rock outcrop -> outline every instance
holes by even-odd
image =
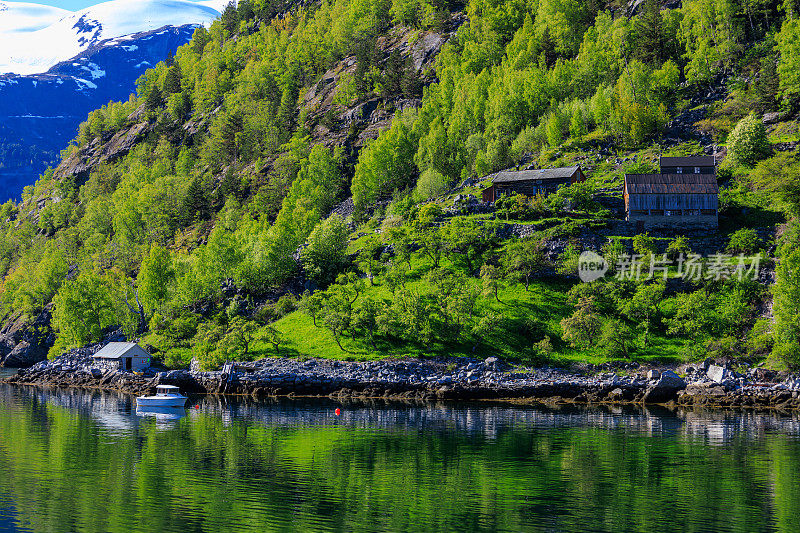
[[[19,316],[6,322],[0,333],[0,367],[25,368],[45,360],[48,352],[54,341],[53,335],[45,332],[49,331],[51,316],[52,305],[48,305],[33,321],[28,321],[25,317]]]

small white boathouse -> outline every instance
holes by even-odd
[[[115,370],[142,371],[150,366],[150,354],[135,342],[110,342],[99,351],[93,355],[94,362],[99,367]]]

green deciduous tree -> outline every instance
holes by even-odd
[[[391,127],[382,133],[375,141],[370,143],[364,148],[356,166],[351,188],[356,209],[360,211],[381,197],[389,197],[396,189],[401,189],[413,183],[414,171],[413,157],[415,148],[411,133],[405,122],[404,116],[399,113],[394,116]]]
[[[683,334],[694,340],[694,346],[699,348],[704,340],[709,336],[717,318],[713,305],[709,305],[709,297],[703,289],[689,293],[680,294],[676,298],[674,315],[668,322],[669,326],[668,333],[673,334]]]
[[[772,194],[782,207],[793,216],[800,217],[800,162],[797,158],[796,154],[788,152],[782,152],[757,164],[750,176],[752,182],[756,189]]]
[[[384,266],[381,260],[380,253],[383,248],[383,244],[377,236],[373,235],[366,238],[363,243],[361,249],[358,254],[358,266],[360,270],[366,274],[370,281],[370,285],[374,285],[374,278],[383,271]]]
[[[502,303],[499,297],[499,291],[505,286],[505,280],[499,267],[489,264],[481,266],[480,275],[482,283],[483,294],[487,296],[493,296],[498,303]]]
[[[516,241],[507,246],[503,259],[503,266],[506,274],[513,279],[524,281],[526,292],[529,288],[530,282],[533,276],[545,266],[546,260],[544,241],[536,239],[530,238]]]
[[[474,272],[478,264],[482,263],[483,256],[497,241],[497,226],[490,221],[481,223],[473,218],[465,217],[456,217],[442,228],[442,234],[447,247],[447,251],[454,261],[461,262],[469,273]]]
[[[305,270],[309,277],[321,285],[326,285],[333,281],[344,268],[347,263],[346,251],[350,230],[339,215],[335,214],[326,219],[316,226],[309,236],[306,247],[301,253],[300,258]]]
[[[599,334],[598,344],[604,354],[609,357],[628,357],[634,340],[635,336],[631,328],[624,321],[612,318],[604,321]]]
[[[65,347],[78,347],[100,340],[104,328],[113,324],[115,318],[114,313],[114,307],[108,290],[104,284],[102,278],[92,272],[85,272],[63,284],[54,298],[53,325]]]
[[[171,285],[175,279],[175,272],[169,251],[158,245],[152,245],[148,253],[143,260],[140,269],[137,279],[138,293],[146,312],[150,315],[170,298]]]
[[[420,200],[425,200],[437,197],[447,192],[449,188],[450,180],[446,177],[434,169],[426,169],[421,175],[417,183],[415,191],[415,197]]]
[[[658,282],[643,284],[639,285],[631,298],[625,302],[622,311],[632,321],[633,321],[642,332],[642,344],[647,347],[650,333],[653,327],[658,325],[661,314],[660,308],[666,286],[663,280]]]
[[[560,324],[563,332],[563,339],[572,346],[586,348],[590,347],[597,337],[602,327],[602,320],[594,304],[594,299],[590,297],[581,297],[578,302],[574,313],[569,317],[563,319]]]

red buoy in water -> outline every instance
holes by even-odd
[[[336,408],[335,410],[335,414],[336,416],[340,416],[341,412],[339,408]]]

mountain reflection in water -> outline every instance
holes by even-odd
[[[681,531],[799,531],[800,414],[795,413],[714,411],[702,412],[633,407],[516,406],[490,403],[341,403],[330,400],[288,399],[269,401],[233,401],[215,397],[191,398],[190,409],[167,413],[141,412],[131,396],[79,391],[0,387],[0,530],[37,531],[203,531],[328,530]]]

